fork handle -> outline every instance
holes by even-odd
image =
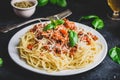
[[[16,28],[18,28],[22,26],[30,23],[35,21],[48,20],[50,19],[44,18],[34,18],[36,19],[32,19],[18,24],[9,25],[4,27],[0,27],[0,32],[4,33],[8,33],[7,32],[12,30]]]
[[[9,31],[22,26],[30,23],[36,21],[40,21],[45,20],[46,21],[47,20],[59,18],[60,19],[66,18],[68,16],[72,14],[72,12],[68,9],[66,10],[65,11],[55,15],[44,18],[37,18],[29,20],[19,24],[10,25],[2,27],[0,27],[0,32],[5,33],[7,33]]]

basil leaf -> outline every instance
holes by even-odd
[[[92,26],[93,25],[95,29],[102,29],[104,27],[104,23],[102,19],[98,18],[96,20],[95,18],[92,22]]]
[[[60,19],[59,19],[54,22],[57,26],[58,25],[64,24],[64,20]]]
[[[46,31],[54,28],[56,26],[52,23],[48,24],[47,26],[45,26],[43,30]]]
[[[38,0],[38,6],[45,6],[48,2],[48,0]]]
[[[66,7],[67,5],[67,4],[66,0],[57,0],[57,5],[61,7]]]
[[[119,64],[120,64],[120,48],[116,47],[112,48],[109,50],[109,55],[113,61]]]
[[[50,3],[55,4],[57,3],[57,0],[50,0]]]
[[[73,47],[77,44],[78,40],[78,38],[77,33],[73,31],[69,31],[69,39],[70,43],[69,41],[71,47]]]
[[[79,19],[81,20],[84,19],[93,19],[100,18],[98,16],[94,15],[90,15],[88,16],[83,16]]]
[[[92,26],[96,29],[102,29],[104,27],[104,23],[103,20],[98,17],[99,16],[94,15],[90,15],[88,16],[84,16],[80,18],[80,20],[87,19],[85,20],[93,19],[92,24]]]
[[[1,67],[3,63],[3,59],[1,57],[0,59],[0,67]]]
[[[51,24],[50,22],[47,26],[45,26],[43,30],[46,31],[51,29],[55,29],[57,25],[59,25],[64,24],[64,20],[60,19],[56,20],[51,20]]]

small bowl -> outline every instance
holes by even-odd
[[[13,8],[13,10],[17,16],[18,15],[20,17],[27,18],[31,17],[35,12],[37,4],[38,4],[37,0],[12,0],[11,3],[11,4]],[[30,7],[27,8],[23,8],[15,6],[15,3],[18,2],[22,2],[23,1],[29,1],[34,3],[34,5]]]

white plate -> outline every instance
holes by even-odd
[[[17,48],[16,48],[19,42],[19,38],[24,34],[25,34],[25,32],[29,30],[29,29],[33,27],[33,25],[28,26],[17,32],[11,39],[8,45],[8,50],[9,54],[13,61],[24,68],[37,73],[49,75],[60,76],[71,75],[85,72],[92,69],[101,63],[105,57],[107,53],[108,48],[107,45],[106,41],[102,35],[98,32],[90,27],[83,24],[77,23],[75,23],[76,25],[81,27],[86,30],[89,31],[98,36],[99,40],[102,44],[103,45],[103,49],[101,53],[99,54],[94,62],[94,63],[91,64],[85,67],[80,69],[70,70],[65,70],[57,72],[54,72],[50,73],[43,70],[41,70],[34,68],[27,64],[24,60],[20,59],[19,54]]]

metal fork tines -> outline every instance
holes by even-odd
[[[73,13],[68,9],[58,14],[51,16],[49,16],[45,18],[37,18],[26,21],[22,23],[17,24],[9,25],[2,27],[0,27],[0,32],[4,33],[8,33],[7,32],[19,27],[20,27],[33,22],[36,21],[48,20],[53,19],[62,19],[67,17]]]
[[[58,19],[62,19],[67,17],[73,13],[68,9],[58,14],[51,16],[45,17],[48,19],[52,19],[50,18],[55,19],[57,18]]]

